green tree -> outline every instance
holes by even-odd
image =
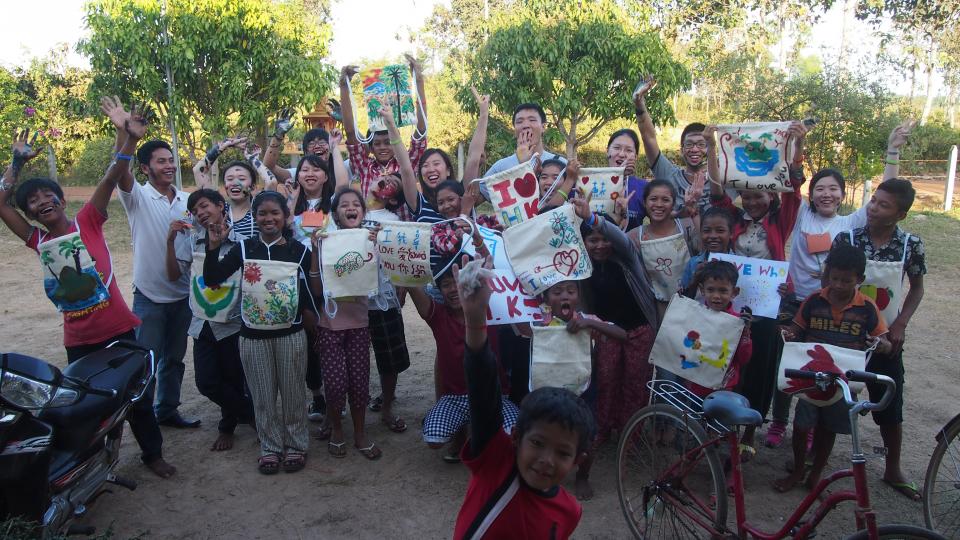
[[[146,99],[155,106],[162,120],[166,121],[171,109],[167,97],[165,70],[169,65],[174,81],[174,109],[179,130],[195,157],[207,138],[218,138],[237,130],[254,130],[263,137],[268,116],[284,107],[311,109],[330,89],[336,72],[324,63],[332,33],[328,20],[328,1],[208,0],[169,0],[164,13],[160,3],[152,0],[94,0],[86,5],[86,20],[91,35],[79,43],[78,50],[89,57],[94,73],[93,92],[116,94],[125,99]]]
[[[548,118],[563,137],[568,155],[575,154],[577,146],[589,142],[611,119],[632,117],[633,113],[631,94],[638,81],[646,74],[655,73],[660,84],[648,100],[652,112],[658,119],[673,120],[673,112],[665,98],[689,85],[690,77],[686,69],[672,59],[656,32],[646,30],[630,17],[620,4],[611,0],[530,0],[491,16],[489,36],[484,45],[467,59],[468,81],[458,93],[459,102],[468,110],[475,108],[469,86],[491,95],[492,101],[502,110],[510,110],[518,103],[532,101],[540,103],[547,112]]]

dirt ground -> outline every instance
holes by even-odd
[[[111,525],[120,539],[145,534],[147,538],[450,538],[469,475],[463,466],[446,464],[420,440],[420,422],[433,401],[432,367],[435,351],[432,335],[409,305],[404,313],[413,367],[400,377],[398,411],[411,427],[405,434],[392,434],[371,414],[367,419],[370,436],[384,451],[383,459],[371,463],[352,451],[342,460],[328,455],[322,442],[313,441],[306,471],[264,477],[255,471],[258,444],[253,429],[241,425],[234,450],[215,454],[208,449],[216,434],[217,408],[197,392],[193,379],[192,354],[188,349],[182,413],[203,418],[200,430],[164,429],[164,456],[179,469],[173,478],[161,481],[140,464],[137,446],[127,429],[118,472],[140,483],[134,493],[117,488],[97,501],[84,520],[103,530]],[[921,483],[937,430],[959,410],[957,386],[960,374],[956,348],[948,342],[957,330],[954,303],[946,300],[960,295],[960,279],[956,277],[958,220],[923,217],[909,220],[905,228],[927,234],[929,270],[926,297],[908,332],[904,467],[910,477]],[[4,230],[0,231],[0,311],[0,350],[28,353],[64,366],[61,319],[42,292],[37,258]],[[770,485],[774,478],[781,476],[790,453],[787,444],[776,450],[761,448],[756,459],[745,467],[749,518],[773,530],[801,498],[799,491],[779,496]],[[593,470],[597,497],[583,504],[583,516],[576,538],[629,538],[616,493],[615,447],[611,444],[602,449]],[[868,464],[874,500],[881,521],[922,523],[921,505],[907,500],[879,481],[883,465],[882,456],[870,454]],[[124,214],[117,204],[111,205],[111,242],[116,271],[127,301],[131,301],[131,252]],[[837,538],[854,531],[849,504],[830,515],[818,530],[821,538]],[[878,430],[869,418],[862,421],[865,449],[881,446]],[[830,466],[842,467],[849,454],[849,437],[840,436]],[[371,392],[378,392],[373,362]]]

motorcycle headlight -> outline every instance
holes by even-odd
[[[10,371],[4,371],[0,385],[0,393],[6,401],[15,406],[25,409],[40,409],[47,406],[56,407],[68,405],[76,402],[78,395],[76,391],[54,386],[50,384],[37,381]]]

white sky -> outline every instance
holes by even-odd
[[[449,4],[449,0],[337,0],[332,9],[334,33],[331,60],[338,67],[364,57],[373,58],[413,51],[408,39],[408,30],[418,28],[431,12],[436,3]],[[28,2],[10,2],[3,6],[7,20],[16,22],[4,26],[0,34],[0,65],[8,67],[27,64],[32,56],[41,56],[59,43],[75,44],[86,32],[83,21],[83,0],[32,0]],[[818,53],[825,58],[836,57],[840,43],[842,12],[838,6],[824,17],[821,23],[815,27],[811,40],[805,50]],[[856,56],[871,54],[877,49],[877,40],[871,36],[870,27],[858,21],[850,21],[849,32],[852,50]],[[903,81],[891,77],[887,85],[899,92],[906,93],[908,89]],[[71,49],[70,64],[86,67],[87,61]]]

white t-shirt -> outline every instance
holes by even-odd
[[[792,245],[789,260],[789,275],[793,282],[798,300],[804,299],[822,287],[820,278],[813,275],[821,273],[834,237],[841,232],[864,226],[866,222],[866,205],[846,216],[838,215],[827,219],[812,211],[807,200],[802,200],[791,241]],[[819,235],[828,234],[830,241],[826,243],[827,251],[809,254],[807,239],[808,235]]]
[[[121,203],[127,215],[133,244],[133,283],[136,290],[142,293],[150,300],[156,303],[171,303],[187,298],[189,291],[189,274],[184,274],[179,281],[168,281],[164,261],[170,224],[176,220],[190,221],[191,217],[187,209],[188,193],[174,190],[175,196],[172,202],[165,195],[158,192],[149,182],[144,184],[134,182],[130,192],[119,189]]]

